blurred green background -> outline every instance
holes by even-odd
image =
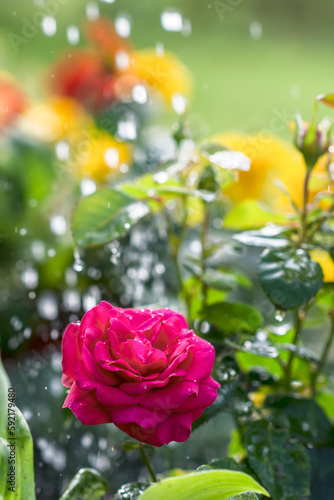
[[[200,115],[212,132],[229,129],[239,129],[248,131],[271,128],[273,132],[285,136],[289,135],[283,122],[298,110],[309,117],[314,96],[320,93],[331,91],[334,86],[334,71],[331,55],[333,43],[333,29],[334,3],[329,0],[318,2],[314,0],[152,0],[96,0],[102,15],[115,16],[126,11],[132,19],[131,39],[137,48],[152,47],[160,41],[166,49],[175,52],[190,69],[194,77],[194,94],[191,108],[194,115]],[[87,2],[80,0],[0,0],[0,65],[18,77],[37,97],[45,92],[40,83],[50,78],[45,69],[60,53],[70,47],[66,39],[66,28],[70,25],[81,27],[85,19]],[[45,36],[39,28],[30,39],[18,40],[15,35],[21,36],[27,19],[31,22],[44,14],[47,9],[54,9],[58,32],[52,37]],[[160,22],[161,13],[168,8],[180,10],[184,17],[191,21],[192,32],[189,36],[164,31]],[[14,50],[13,39],[21,44]]]

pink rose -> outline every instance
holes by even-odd
[[[191,425],[216,398],[219,384],[210,376],[215,358],[214,347],[206,341],[198,337],[190,330],[183,316],[169,309],[154,310],[150,309],[124,309],[113,306],[106,302],[102,302],[84,315],[80,324],[70,324],[66,329],[62,340],[63,368],[63,384],[70,389],[63,406],[69,408],[85,425],[112,423],[132,437],[149,444],[159,446],[172,441],[182,442],[189,438],[191,431]]]

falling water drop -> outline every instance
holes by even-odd
[[[277,310],[275,313],[275,319],[280,322],[282,322],[284,320],[285,316],[285,312],[281,310]]]

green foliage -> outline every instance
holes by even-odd
[[[210,324],[214,325],[223,332],[229,334],[234,332],[253,333],[261,326],[263,319],[260,313],[254,308],[246,304],[238,303],[219,302],[206,307],[201,314],[201,319],[208,321]]]
[[[73,215],[72,224],[72,231],[75,244],[82,247],[95,246],[102,245],[113,241],[127,234],[135,224],[150,212],[149,206],[142,201],[138,201],[120,192],[113,189],[103,189],[81,200],[76,207]]]
[[[141,500],[162,500],[173,497],[182,500],[221,500],[228,499],[239,494],[249,492],[253,492],[269,496],[265,489],[252,478],[246,474],[241,472],[224,470],[216,470],[212,471],[208,470],[203,472],[165,479],[158,483],[152,485],[142,495]]]
[[[258,267],[258,278],[263,288],[275,306],[282,309],[291,309],[301,305],[307,302],[317,294],[323,284],[323,275],[322,270],[319,264],[311,260],[307,252],[301,249],[291,249],[289,250],[265,250],[261,256]]]
[[[273,500],[297,500],[308,499],[310,494],[310,465],[307,453],[303,445],[292,437],[286,430],[274,427],[268,420],[258,420],[248,425],[245,438],[247,454],[247,459],[251,467],[261,482],[269,492]]]
[[[317,445],[328,443],[331,439],[331,424],[322,409],[314,400],[276,394],[277,395],[271,395],[266,399],[265,406],[273,411],[273,418],[279,421],[286,417],[289,430],[292,436],[307,444],[309,443]]]
[[[10,385],[0,358],[1,405],[0,410],[1,421],[0,434],[0,477],[7,480],[0,482],[0,497],[4,500],[35,500],[35,489],[33,459],[33,443],[31,434],[27,423],[19,409],[15,406],[9,406],[8,389]],[[10,457],[10,450],[9,446],[13,446],[15,450],[15,491],[8,490],[7,478],[12,465],[8,460]],[[8,408],[11,409],[10,415],[15,417],[15,430],[10,431],[7,427],[8,417]],[[14,425],[11,419],[10,426]]]
[[[334,448],[326,447],[309,449],[308,452],[310,458],[311,466],[311,500],[328,500],[332,497],[334,490]]]
[[[100,500],[101,498],[106,492],[108,488],[108,484],[98,471],[88,468],[83,468],[78,471],[60,498],[60,500]]]

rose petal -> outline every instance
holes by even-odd
[[[72,323],[65,329],[62,340],[62,370],[64,374],[67,378],[63,376],[63,382],[66,387],[70,387],[71,383],[75,378],[75,365],[77,361],[81,359],[79,348],[79,343],[80,325]]]
[[[75,381],[71,389],[64,402],[63,408],[69,408],[82,423],[86,425],[92,425],[112,422],[105,406],[101,406],[97,401],[94,392],[82,391],[78,388]]]
[[[188,398],[179,408],[175,409],[176,412],[190,412],[196,410],[203,409],[209,406],[214,402],[217,397],[217,389],[221,386],[212,377],[208,377],[208,378],[201,381],[199,385],[199,389],[197,394]]]
[[[150,409],[160,409],[166,412],[176,411],[191,397],[196,397],[199,390],[198,383],[183,381],[181,382],[173,383],[163,388],[153,389],[146,393],[141,400],[141,405]]]
[[[80,325],[83,332],[88,328],[95,327],[101,330],[101,332],[104,332],[107,325],[109,325],[109,318],[113,310],[117,310],[120,308],[116,308],[107,302],[102,300],[98,305],[94,307],[84,314]]]
[[[151,429],[144,429],[139,425],[134,423],[130,424],[116,425],[122,430],[130,436],[148,444],[159,447],[172,441],[183,442],[189,438],[191,431],[191,415],[181,414],[177,415],[170,415],[167,419]]]
[[[131,407],[111,408],[111,414],[112,420],[115,425],[119,425],[135,423],[139,425],[144,429],[151,429],[155,427],[159,424],[166,420],[167,416],[165,412],[158,410],[153,411],[142,407],[140,405],[136,405]]]
[[[121,380],[114,374],[106,370],[103,370],[97,363],[94,357],[86,347],[87,346],[83,346],[81,353],[82,357],[82,361],[85,368],[89,375],[94,379],[100,382],[105,383],[111,385],[117,385]]]
[[[185,380],[200,380],[206,378],[211,375],[212,370],[215,358],[215,351],[213,346],[208,342],[203,339],[194,335],[191,341],[191,345],[189,349],[189,356],[184,362],[180,364],[180,367],[186,370]]]

